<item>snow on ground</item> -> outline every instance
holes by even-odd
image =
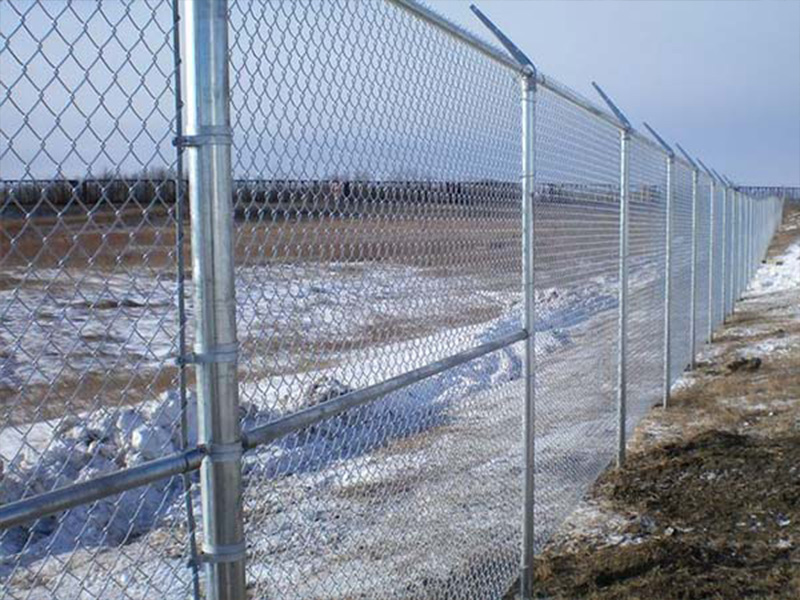
[[[763,294],[797,289],[800,284],[800,244],[795,243],[779,258],[768,261],[758,269],[746,293],[747,297],[753,298]]]
[[[487,597],[501,592],[514,574],[518,544],[520,467],[521,355],[519,345],[493,353],[247,454],[245,463],[247,530],[252,585],[279,598],[308,597],[314,587],[328,581],[325,598],[396,597],[422,581],[445,588],[454,573],[487,568],[495,575],[486,578]],[[615,435],[612,379],[616,298],[613,279],[598,277],[569,288],[538,290],[537,356],[541,359],[539,396],[557,398],[566,385],[582,394],[550,406],[544,400],[537,422],[539,543],[544,542],[588,483],[609,461]],[[151,543],[159,528],[171,530],[183,519],[179,479],[75,510],[4,535],[2,569],[10,586],[24,584],[31,598],[46,597],[59,584],[56,576],[65,557],[75,566],[70,572],[88,598],[110,586],[132,596],[152,594],[151,575],[164,574],[160,597],[179,598],[185,594],[186,578],[168,578],[177,565],[162,552],[136,552],[136,546]],[[72,481],[80,481],[178,449],[177,394],[167,390],[159,400],[115,411],[29,426],[23,439],[15,425],[0,432],[0,449],[7,458],[3,501]],[[474,294],[482,302],[504,302],[500,317],[414,339],[341,351],[336,362],[324,368],[246,380],[242,387],[244,428],[270,421],[286,413],[384,379],[519,328],[517,299],[492,291]],[[302,283],[291,296],[313,298],[334,286],[346,295],[334,265],[327,270],[331,282]],[[434,291],[444,285],[427,275],[386,271],[387,279],[417,277],[405,289]],[[395,293],[392,287],[356,284],[355,294],[376,289],[379,296]],[[283,311],[273,297],[251,310]],[[654,285],[652,278],[633,276],[632,287]],[[304,305],[311,314],[326,303],[317,299]],[[31,583],[27,573],[35,568],[41,578]],[[126,552],[114,552],[126,540]],[[95,563],[109,567],[93,572]]]

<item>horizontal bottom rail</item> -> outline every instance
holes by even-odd
[[[162,479],[199,469],[206,452],[205,448],[199,447],[81,483],[69,485],[49,492],[16,501],[0,507],[0,529],[4,529],[88,503]],[[385,395],[431,377],[527,338],[526,330],[521,330],[469,349],[374,385],[342,395],[327,402],[295,413],[244,433],[241,440],[245,449],[252,449],[346,411],[376,400]]]
[[[350,409],[364,405],[390,393],[426,379],[485,355],[526,339],[528,334],[524,329],[488,342],[373,385],[337,397],[329,401],[307,408],[243,433],[243,444],[246,450],[269,443],[281,437],[342,413]]]
[[[206,453],[203,448],[194,448],[184,452],[148,462],[138,466],[122,470],[84,482],[70,485],[48,492],[16,501],[0,507],[0,529],[4,529],[88,503],[151,483],[158,480],[199,469],[202,460]]]

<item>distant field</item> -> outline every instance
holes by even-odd
[[[337,364],[343,353],[439,334],[446,340],[448,331],[497,320],[517,302],[521,284],[521,216],[517,205],[500,203],[494,213],[485,205],[431,204],[385,201],[349,205],[330,215],[284,210],[266,211],[263,206],[238,202],[235,225],[236,287],[243,382],[281,373],[289,374]],[[140,205],[92,210],[89,214],[0,218],[0,341],[0,405],[5,405],[6,419],[15,423],[51,418],[64,413],[143,402],[177,386],[176,224],[173,207],[156,204],[143,211]],[[536,279],[538,289],[583,285],[596,274],[615,274],[617,255],[617,212],[612,202],[557,201],[537,207]],[[186,220],[184,245],[188,315],[191,320],[191,224]]]
[[[330,363],[338,353],[427,335],[496,318],[505,306],[486,296],[515,294],[519,287],[520,238],[518,222],[509,218],[493,221],[465,215],[440,216],[430,206],[425,214],[372,214],[357,218],[282,218],[258,223],[237,218],[235,247],[243,379]],[[145,212],[132,208],[118,212],[100,211],[90,216],[0,218],[0,338],[3,342],[0,369],[0,398],[12,423],[51,418],[64,412],[139,402],[175,387],[178,321],[176,303],[176,226],[171,212],[161,208]],[[187,290],[191,290],[190,225],[187,220],[185,244]],[[259,373],[246,362],[249,355],[259,356]],[[325,292],[333,281],[338,297]]]

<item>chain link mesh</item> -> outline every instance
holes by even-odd
[[[618,338],[620,131],[545,88],[537,91],[536,140],[536,184],[534,253],[536,316],[536,451],[535,528],[537,549],[550,537],[597,475],[604,469],[615,452],[616,410],[616,378]]]
[[[179,373],[174,361],[178,347],[179,317],[176,308],[176,154],[171,142],[175,134],[175,82],[172,3],[141,0],[135,3],[37,2],[9,0],[0,9],[3,40],[0,52],[0,169],[4,178],[0,200],[0,462],[3,504],[143,463],[174,451],[181,445]],[[11,598],[185,597],[192,578],[186,566],[187,531],[179,478],[173,478],[3,531],[0,536],[0,596]]]
[[[710,180],[703,172],[698,173],[696,212],[696,276],[695,341],[695,348],[697,352],[708,339],[709,321],[709,305],[710,247],[709,247],[711,231],[710,186]]]
[[[520,328],[521,247],[519,82],[515,74],[391,4],[370,2],[299,2],[270,4],[232,1],[230,18],[238,316],[244,426],[255,426],[395,376]],[[282,598],[499,597],[516,576],[520,522],[520,349],[510,347],[257,449],[246,458],[245,520],[249,552],[248,579],[256,596]]]
[[[688,165],[676,159],[674,169],[671,239],[671,264],[670,283],[671,287],[670,316],[670,381],[674,382],[690,363],[691,342],[690,329],[691,305],[692,269],[692,172]]]
[[[736,273],[736,293],[735,300],[739,300],[744,289],[744,284],[745,262],[746,258],[745,249],[746,225],[746,208],[745,199],[741,194],[737,193],[737,226],[735,256],[735,263],[738,267]]]
[[[637,138],[631,142],[629,168],[629,230],[628,287],[628,395],[627,428],[631,433],[637,423],[662,396],[664,364],[664,324],[666,245],[666,204],[667,162],[663,153]]]
[[[229,0],[235,280],[241,426],[246,432],[520,330],[522,324],[521,107],[518,74],[390,2]],[[184,272],[184,191],[181,175],[179,49],[174,0],[137,0],[125,3],[5,0],[0,11],[0,291],[0,501],[2,505],[141,465],[197,444],[193,374],[184,351],[192,327],[191,271]],[[520,572],[525,347],[518,342],[248,451],[242,459],[249,595],[266,598],[503,598]],[[620,131],[550,78],[535,91],[534,247],[536,387],[534,544],[539,551],[617,451],[617,373],[619,362]],[[0,532],[0,591],[7,598],[183,598],[203,595],[196,572],[194,476],[169,478]],[[667,156],[636,134],[629,141],[628,432],[660,397],[664,380],[666,251],[671,250],[671,383],[691,362],[692,170],[682,161],[675,162],[671,240],[666,240]],[[731,312],[734,298],[746,287],[744,261],[758,264],[781,217],[779,200],[755,202],[752,257],[744,253],[744,206],[702,174],[696,191],[696,346]]]
[[[728,191],[725,210],[726,215],[725,224],[726,230],[724,251],[725,255],[724,281],[725,289],[725,316],[729,315],[732,309],[734,293],[733,294],[734,271],[735,267],[734,262],[735,211],[734,210],[733,193]]]
[[[722,323],[724,316],[723,293],[724,289],[723,274],[724,247],[723,243],[724,233],[724,189],[720,184],[713,185],[714,194],[713,203],[713,247],[712,274],[713,322],[715,328]]]

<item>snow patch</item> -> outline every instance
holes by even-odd
[[[800,288],[800,243],[794,243],[784,254],[762,265],[757,271],[749,287],[749,296],[756,296],[774,292],[793,290]]]

